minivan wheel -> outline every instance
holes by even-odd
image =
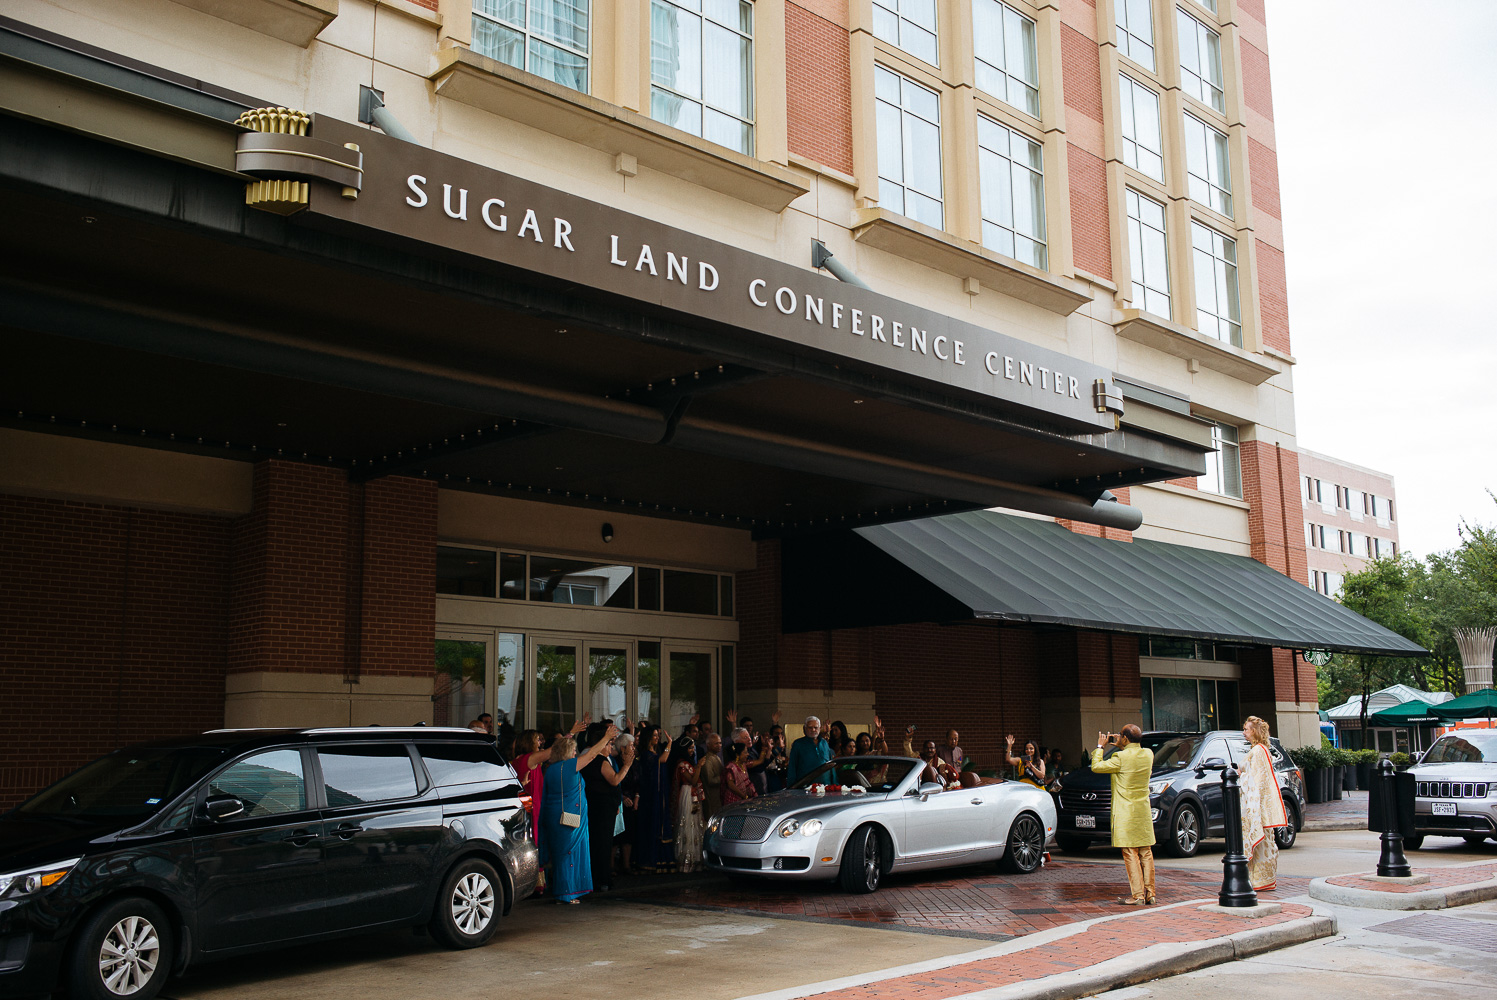
[[[882,840],[878,830],[872,823],[858,828],[852,834],[844,851],[838,878],[839,885],[846,892],[857,894],[873,893],[879,886],[882,873]]]
[[[1187,804],[1180,807],[1171,820],[1166,848],[1172,856],[1184,858],[1192,857],[1198,852],[1201,836],[1201,823],[1199,814],[1193,806]]]
[[[478,947],[488,943],[495,935],[503,908],[503,888],[495,869],[483,859],[471,858],[456,865],[447,875],[437,899],[436,909],[430,927],[433,936],[450,948],[463,949]]]
[[[161,908],[146,898],[131,897],[113,901],[96,912],[83,926],[74,942],[69,971],[69,995],[80,1000],[116,1000],[123,997],[145,1000],[156,997],[163,988],[171,967],[174,941],[172,925]]]

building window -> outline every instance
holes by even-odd
[[[1218,14],[1218,4],[1217,0],[1197,0],[1198,3],[1204,8],[1214,14]]]
[[[1194,115],[1186,115],[1186,170],[1190,177],[1190,199],[1229,217],[1232,213],[1232,163],[1229,159],[1225,136]]]
[[[983,246],[1041,269],[1047,268],[1042,147],[1027,137],[979,114],[978,126]]]
[[[1159,181],[1163,181],[1162,141],[1158,95],[1125,75],[1120,75],[1120,100],[1124,164]]]
[[[1346,508],[1355,522],[1363,520],[1367,495],[1363,492],[1348,487],[1346,491]]]
[[[1118,48],[1120,53],[1152,71],[1156,68],[1154,47],[1151,0],[1116,0],[1116,21],[1118,32]]]
[[[1239,681],[1172,677],[1141,677],[1142,722],[1145,729],[1184,732],[1207,732],[1236,725],[1239,714]]]
[[[1366,500],[1366,513],[1371,514],[1377,521],[1385,523],[1391,523],[1393,515],[1392,510],[1392,503],[1390,499],[1370,494],[1365,494]]]
[[[473,0],[473,49],[480,54],[584,93],[588,93],[590,0]]]
[[[976,85],[982,90],[1035,117],[1040,116],[1035,22],[996,0],[974,0],[973,11]]]
[[[936,0],[873,0],[873,27],[875,36],[933,65],[937,65]]]
[[[754,143],[753,55],[752,51],[753,5],[742,0],[653,0],[651,7],[651,118],[747,155],[753,155]]]
[[[1192,235],[1198,328],[1201,333],[1240,347],[1242,343],[1241,321],[1235,241],[1197,223],[1192,223]]]
[[[1207,471],[1198,481],[1199,488],[1203,491],[1241,499],[1243,495],[1241,473],[1239,437],[1238,429],[1231,425],[1215,423],[1212,429],[1214,451],[1206,456]]]
[[[1305,477],[1306,491],[1306,499],[1313,502],[1322,503],[1322,481],[1313,477]]]
[[[1226,216],[1232,216],[1231,178],[1227,136],[1187,113],[1185,117],[1185,135],[1187,151],[1188,188],[1191,199]]]
[[[1132,280],[1132,300],[1135,307],[1165,318],[1171,318],[1170,288],[1165,227],[1165,210],[1162,204],[1129,189],[1125,193],[1128,216]]]
[[[938,94],[880,66],[875,66],[880,203],[885,207],[938,229],[944,228],[940,135],[940,103]]]
[[[1325,539],[1326,535],[1326,530],[1324,526],[1308,522],[1306,524],[1306,543],[1308,547],[1326,549]]]
[[[1220,35],[1177,7],[1182,77],[1182,87],[1187,94],[1221,112],[1225,113]]]

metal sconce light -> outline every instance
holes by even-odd
[[[611,543],[614,536],[614,530],[611,523],[603,523],[601,531],[601,536],[604,543]]]

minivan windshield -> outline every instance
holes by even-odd
[[[36,817],[73,818],[90,821],[112,821],[124,826],[143,821],[225,759],[226,750],[214,747],[171,747],[167,748],[136,748],[119,751],[95,761],[39,793],[18,807],[18,813]]]
[[[1471,763],[1497,761],[1497,732],[1469,730],[1463,733],[1446,735],[1437,740],[1421,760],[1421,764],[1444,763]]]

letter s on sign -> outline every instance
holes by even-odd
[[[425,176],[412,174],[408,176],[407,185],[415,197],[409,196],[405,199],[410,206],[416,208],[423,208],[428,202],[427,194],[421,186],[428,182]]]

